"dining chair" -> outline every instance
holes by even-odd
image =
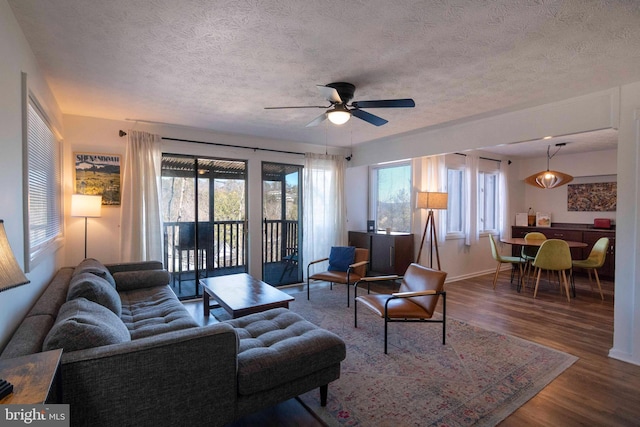
[[[535,242],[540,243],[536,246],[530,246],[524,245],[521,249],[521,258],[525,260],[524,271],[525,275],[527,279],[526,283],[528,284],[529,277],[532,270],[531,265],[537,254],[541,242],[547,240],[547,236],[540,232],[528,232],[524,237],[526,243]]]
[[[536,277],[536,282],[534,292],[534,298],[536,298],[542,270],[554,271],[558,271],[559,280],[561,280],[561,290],[563,285],[567,295],[567,299],[570,303],[570,298],[569,283],[566,276],[566,272],[568,269],[571,275],[572,262],[570,249],[566,241],[558,239],[548,239],[542,243],[532,264],[535,269]]]
[[[493,280],[493,288],[495,291],[498,276],[503,263],[508,263],[514,265],[518,265],[519,272],[518,278],[519,284],[517,288],[519,292],[523,282],[523,265],[525,262],[522,258],[513,256],[505,256],[501,255],[499,251],[495,240],[492,234],[489,234],[490,241],[493,259],[497,261],[497,265]],[[511,283],[512,281],[514,272],[512,268],[511,277]]]
[[[604,296],[598,274],[597,269],[603,266],[606,258],[607,251],[609,247],[609,240],[606,236],[598,239],[591,250],[587,259],[581,260],[572,260],[572,266],[582,268],[587,270],[592,291],[593,289],[593,283],[591,273],[593,270],[601,298],[604,302]]]
[[[412,262],[402,276],[393,275],[389,276],[373,276],[363,278],[355,284],[354,293],[355,298],[354,305],[354,325],[357,329],[357,314],[358,302],[379,316],[384,318],[384,353],[387,354],[388,330],[388,322],[413,322],[442,323],[442,344],[445,345],[446,333],[446,293],[443,289],[447,273],[417,264]],[[372,281],[387,281],[390,280],[402,280],[398,292],[387,294],[370,294],[357,296],[358,284],[365,282],[369,285]],[[439,297],[442,296],[442,319],[433,318]]]

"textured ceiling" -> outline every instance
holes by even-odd
[[[419,1],[415,0],[265,0],[108,0],[8,0],[64,113],[115,119],[135,119],[318,144],[345,146],[491,112],[507,111],[567,98],[640,80],[640,1],[468,0]],[[354,101],[413,97],[417,108],[368,110],[390,121],[378,128],[354,118],[342,128],[304,128],[322,109],[264,110],[266,106],[325,105],[315,85],[345,80],[356,85]]]

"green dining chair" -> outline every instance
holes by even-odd
[[[563,284],[566,292],[568,301],[570,302],[570,298],[569,283],[566,276],[566,271],[569,270],[571,275],[572,262],[570,249],[566,241],[558,239],[548,239],[542,243],[532,264],[535,269],[536,277],[536,282],[534,292],[534,298],[536,298],[542,270],[557,271],[561,282],[561,288]]]
[[[573,260],[572,263],[573,267],[578,267],[587,270],[591,287],[593,291],[593,282],[591,274],[593,270],[601,298],[604,302],[604,296],[598,274],[597,269],[603,266],[606,258],[606,254],[609,246],[609,240],[607,237],[603,237],[598,239],[591,250],[587,259],[581,260]]]
[[[537,254],[539,246],[528,246],[524,245],[521,249],[521,257],[525,262],[524,269],[524,273],[527,279],[526,283],[528,284],[529,277],[532,270],[531,265]],[[525,242],[535,241],[538,242],[547,240],[547,236],[540,232],[529,232],[524,236]]]
[[[498,262],[494,276],[493,283],[493,289],[497,288],[496,287],[497,279],[499,274],[502,263],[509,263],[513,265],[517,264],[519,268],[519,272],[518,279],[519,280],[518,291],[520,290],[524,278],[523,273],[523,265],[525,262],[522,258],[518,257],[510,256],[505,256],[501,255],[498,249],[494,238],[492,234],[489,234],[490,241],[492,253],[493,258]],[[512,271],[511,282],[513,278],[513,273]]]

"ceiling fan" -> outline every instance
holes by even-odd
[[[326,119],[328,119],[333,123],[338,125],[346,123],[352,115],[358,118],[376,126],[381,126],[387,123],[388,121],[371,113],[361,110],[361,108],[411,108],[416,106],[414,100],[409,98],[405,99],[378,100],[362,101],[355,101],[349,104],[354,95],[355,87],[353,84],[344,82],[337,82],[324,85],[316,85],[320,92],[330,104],[329,106],[301,106],[279,107],[265,107],[265,109],[311,108],[320,108],[327,109],[325,112],[306,125],[306,127],[316,126]]]

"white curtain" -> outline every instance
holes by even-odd
[[[342,156],[334,155],[325,155],[306,153],[303,177],[303,257],[304,265],[314,260],[328,257],[332,246],[342,246],[347,244],[346,221],[346,209],[344,191],[344,181],[346,162]],[[326,269],[324,264],[321,268]]]
[[[445,159],[445,155],[439,155],[412,159],[412,164],[414,187],[416,194],[413,200],[417,200],[417,192],[447,192],[446,186],[447,182],[447,172]],[[414,229],[419,230],[414,233],[419,239],[421,244],[424,235],[424,248],[420,257],[422,259],[429,254],[429,245],[431,245],[431,233],[425,236],[425,227],[428,215],[428,210],[424,209],[415,209],[414,214],[418,222],[414,221]],[[437,238],[439,243],[444,243],[446,239],[446,210],[434,210],[434,221]],[[419,258],[416,262],[420,262]]]
[[[446,158],[444,155],[439,155],[435,156],[430,156],[426,158],[426,186],[423,191],[432,192],[446,192],[447,177]],[[446,210],[434,210],[434,218],[436,226],[437,238],[440,243],[445,243],[447,231],[446,226]],[[426,216],[424,220],[426,222]]]
[[[509,218],[510,205],[509,200],[509,189],[505,161],[502,161],[500,164],[498,196],[500,201],[500,207],[498,228],[500,233],[500,237],[511,237],[510,230],[510,226],[511,222]]]
[[[121,217],[121,258],[123,262],[130,261],[163,260],[162,227],[160,214],[159,193],[159,184],[161,155],[160,146],[160,136],[140,131],[129,130],[124,165],[122,188]]]
[[[477,186],[478,166],[479,160],[477,156],[467,154],[465,161],[465,183],[464,194],[466,210],[464,231],[465,237],[465,245],[469,246],[475,243],[479,240],[479,236],[477,222]]]

